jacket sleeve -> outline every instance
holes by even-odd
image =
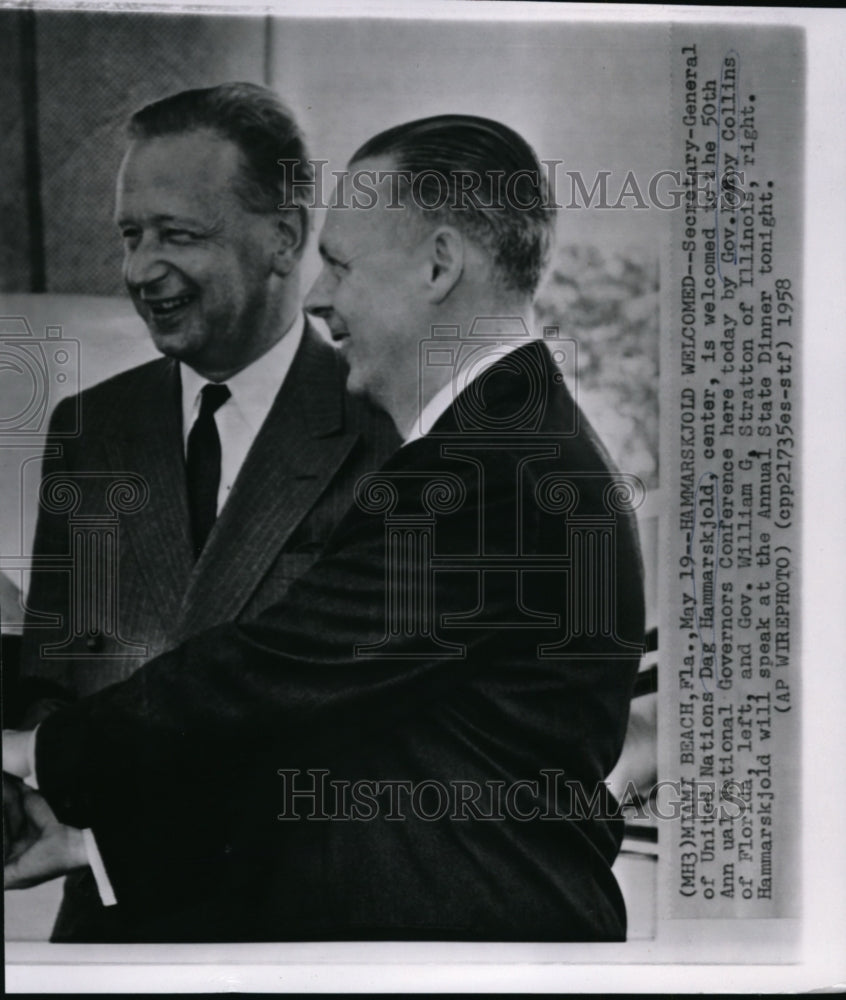
[[[265,787],[279,766],[306,768],[365,739],[369,730],[389,728],[443,695],[481,661],[458,642],[451,657],[412,634],[399,637],[387,656],[366,655],[362,647],[379,644],[387,634],[385,517],[354,510],[341,522],[326,553],[288,592],[285,598],[251,625],[222,625],[145,664],[128,679],[54,713],[41,724],[35,749],[39,787],[63,823],[92,828],[119,902],[147,893],[153,884],[189,885],[192,860],[224,857],[243,789]],[[441,587],[434,602],[418,607],[419,615],[472,609],[478,597],[471,576]],[[476,530],[476,499],[470,482],[462,509],[452,515],[447,534],[457,538]],[[406,585],[394,598],[411,600],[415,584],[406,577]],[[472,633],[469,643],[485,642],[484,629]]]
[[[479,592],[472,574],[444,574],[433,594],[415,593],[413,574],[405,574],[392,598],[395,603],[417,601],[418,634],[399,635],[382,656],[365,651],[385,640],[391,608],[386,604],[386,537],[383,517],[351,510],[336,531],[327,550],[306,575],[294,583],[282,601],[264,613],[255,623],[221,625],[150,661],[127,679],[79,702],[44,722],[39,734],[37,761],[39,784],[64,820],[78,826],[93,824],[108,798],[108,789],[130,772],[159,778],[231,771],[246,749],[284,751],[287,759],[308,758],[309,748],[343,744],[371,726],[386,727],[457,682],[477,659],[469,648],[485,641],[486,632],[478,627],[451,641],[449,653],[427,641],[428,615],[472,610]],[[449,536],[466,536],[477,529],[471,484],[461,511],[451,517]],[[486,593],[485,613],[496,616],[498,594]]]

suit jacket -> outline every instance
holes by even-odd
[[[625,937],[625,911],[611,868],[622,833],[602,785],[622,746],[643,632],[642,572],[636,532],[621,484],[541,343],[533,342],[488,370],[482,391],[466,390],[425,437],[401,448],[377,474],[360,481],[356,501],[311,569],[255,622],[216,627],[149,663],[127,680],[50,716],[39,731],[36,753],[40,786],[61,820],[93,828],[125,917],[139,940],[277,940],[307,938],[409,938],[513,940],[619,940]]]
[[[399,443],[394,425],[384,414],[345,394],[345,364],[308,324],[299,350],[196,564],[192,555],[186,488],[178,364],[165,357],[125,372],[60,404],[53,415],[45,455],[22,662],[24,685],[30,688],[33,723],[56,704],[33,696],[83,697],[130,676],[140,665],[186,637],[225,621],[250,620],[283,596],[290,584],[313,563],[351,501],[356,478],[380,465]],[[70,876],[54,940],[84,940],[112,917],[102,909],[90,874]],[[79,414],[81,434],[67,439],[65,431],[75,426]]]
[[[345,364],[308,324],[301,346],[196,564],[192,556],[187,499],[178,364],[165,357],[120,374],[56,406],[43,462],[41,501],[33,548],[33,566],[23,650],[23,675],[53,682],[79,698],[131,675],[140,665],[186,637],[225,621],[250,620],[283,596],[289,585],[312,564],[352,500],[353,487],[359,475],[379,467],[400,443],[393,424],[383,413],[345,394]],[[65,439],[66,428],[74,426],[79,411],[81,432],[76,438]],[[70,554],[74,573],[56,561]],[[85,546],[98,546],[93,560]]]

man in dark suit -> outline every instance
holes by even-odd
[[[626,912],[611,870],[622,826],[602,782],[621,751],[643,632],[642,570],[632,513],[637,486],[615,471],[566,387],[548,345],[530,336],[532,298],[549,250],[554,222],[536,157],[522,137],[495,121],[451,114],[398,126],[365,143],[350,163],[359,194],[368,184],[375,197],[367,208],[338,194],[320,238],[324,269],[306,305],[326,320],[349,365],[349,386],[389,412],[405,443],[379,472],[361,477],[352,506],[316,563],[256,622],[216,627],[150,662],[125,681],[53,714],[32,737],[12,733],[3,746],[16,774],[36,773],[42,795],[27,793],[40,837],[6,869],[14,882],[80,863],[78,827],[91,826],[124,917],[139,940],[349,938],[496,940],[621,940]]]
[[[28,689],[26,725],[38,722],[59,704],[85,696],[130,676],[140,665],[185,638],[224,621],[250,620],[276,601],[313,562],[350,502],[356,477],[380,465],[399,442],[385,415],[345,393],[345,363],[302,316],[299,272],[309,221],[296,182],[311,174],[303,139],[290,113],[270,91],[244,83],[174,94],[137,112],[129,126],[130,143],[118,179],[116,217],[124,242],[124,275],[129,293],[164,358],[121,374],[56,407],[45,453],[23,660],[24,694]],[[85,938],[107,917],[88,871],[70,878],[54,940]],[[211,418],[213,475],[191,452],[205,384],[229,393]],[[74,566],[70,575],[55,563],[69,553]],[[290,161],[287,176],[277,162]]]

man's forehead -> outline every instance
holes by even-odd
[[[234,143],[212,131],[204,129],[152,137],[139,137],[130,142],[121,165],[118,181],[119,186],[129,188],[151,185],[176,185],[187,188],[218,188],[228,186],[241,167],[241,153]]]
[[[396,224],[390,215],[377,210],[343,207],[330,207],[320,235],[319,246],[322,253],[326,256],[336,257],[343,262],[362,253],[368,253],[396,245],[400,242]]]
[[[387,157],[351,163],[337,181],[321,233],[321,242],[330,253],[333,247],[350,249],[363,243],[369,246],[375,242],[391,246],[401,238],[399,217],[407,209],[397,206],[395,183],[389,174],[395,168]]]
[[[365,235],[366,231],[364,224],[366,220],[358,217],[358,213],[353,213],[344,206],[330,205],[326,212],[320,236],[321,245],[326,245],[327,249],[338,248],[347,243],[354,242]]]

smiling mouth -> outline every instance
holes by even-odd
[[[193,296],[189,295],[183,295],[155,300],[144,300],[145,304],[156,319],[166,319],[173,316],[193,301]]]

